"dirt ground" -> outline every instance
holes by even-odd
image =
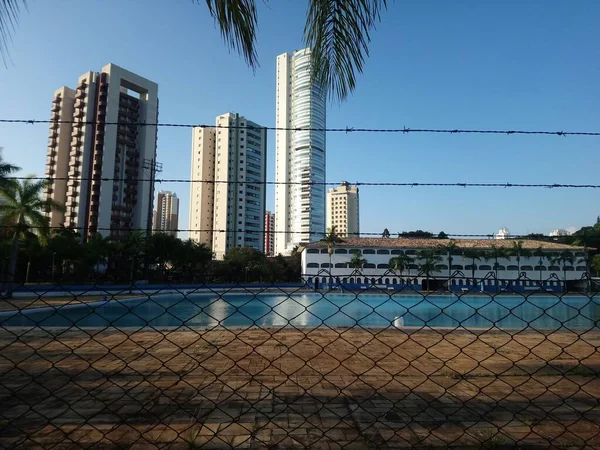
[[[352,449],[381,448],[600,448],[600,332],[557,332],[547,335],[534,331],[507,333],[503,331],[332,329],[323,326],[315,329],[181,330],[78,330],[56,331],[0,329],[0,448],[212,448]]]

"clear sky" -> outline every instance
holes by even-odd
[[[475,1],[399,0],[392,2],[373,38],[370,58],[354,95],[345,104],[328,104],[328,127],[532,129],[575,131],[600,131],[600,27],[600,2],[593,0],[571,2],[543,0],[488,2]],[[45,1],[32,1],[14,36],[8,68],[0,67],[0,118],[49,119],[53,91],[63,85],[74,87],[80,74],[112,62],[159,83],[160,122],[213,123],[216,115],[233,110],[260,124],[275,125],[275,63],[277,54],[301,48],[306,2],[299,0],[259,1],[259,54],[261,66],[254,74],[237,54],[228,51],[206,10],[204,2],[156,0],[77,0]],[[329,133],[327,144],[327,181],[574,183],[600,184],[600,137]],[[379,232],[386,227],[392,232],[422,229],[452,233],[491,233],[506,225],[513,233],[548,232],[556,228],[580,227],[592,223],[600,212],[599,191],[576,189],[548,189],[364,187],[360,189],[362,232]],[[26,173],[44,174],[48,125],[0,125],[0,141],[6,159],[21,166]],[[190,178],[191,129],[159,129],[158,160],[164,164],[163,178]],[[181,227],[187,227],[189,184],[161,184],[157,188],[174,190],[181,199]],[[274,179],[274,134],[269,135],[268,181]],[[273,208],[273,189],[268,190],[267,208]]]

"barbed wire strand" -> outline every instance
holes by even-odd
[[[515,135],[536,135],[571,136],[600,136],[600,132],[564,131],[534,130],[506,130],[484,129],[451,129],[417,128],[404,127],[400,128],[379,128],[349,127],[339,128],[283,127],[265,126],[261,127],[251,126],[217,125],[176,123],[116,122],[61,120],[17,119],[0,119],[0,123],[11,124],[27,124],[31,125],[44,124],[63,124],[90,125],[101,124],[111,126],[117,125],[132,126],[146,126],[180,128],[206,128],[229,129],[264,130],[273,131],[309,131],[355,133],[399,133],[403,134],[414,133],[470,134],[492,134]]]
[[[37,229],[56,230],[73,231],[94,229],[92,230],[97,231],[132,232],[139,231],[157,233],[181,232],[210,233],[236,233],[259,234],[282,234],[321,235],[327,234],[324,232],[313,231],[305,232],[299,232],[279,230],[271,230],[263,229],[259,230],[251,229],[197,229],[189,228],[185,229],[167,230],[156,228],[149,229],[145,228],[102,227],[64,226],[27,226],[27,229]],[[401,234],[400,238],[407,239],[441,239],[436,236],[440,233],[431,233],[431,236],[406,236],[402,235],[403,232],[390,232],[389,240],[393,243],[393,240],[398,238],[398,233]],[[558,236],[532,233],[527,234],[512,234],[506,239],[541,238],[553,239],[565,236]],[[491,239],[497,236],[493,233],[479,234],[463,234],[447,233],[443,232],[444,236],[462,238],[484,238]],[[383,232],[345,232],[340,234],[340,238],[349,237],[382,236]],[[12,229],[15,225],[5,225],[0,225],[0,229]]]
[[[117,181],[167,183],[192,183],[225,184],[276,185],[288,185],[317,186],[321,185],[330,186],[338,186],[342,182],[320,182],[312,181],[306,182],[284,181],[258,181],[236,180],[216,180],[194,179],[144,178],[137,178],[77,177],[64,177],[10,176],[4,178],[14,180],[46,180],[50,182],[59,181]],[[452,182],[448,183],[430,182],[362,182],[358,181],[351,184],[358,186],[403,187],[482,187],[505,188],[546,188],[550,189],[557,188],[594,189],[600,188],[600,185],[590,184],[537,183],[522,183],[478,182],[474,183],[470,182]]]

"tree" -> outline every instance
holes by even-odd
[[[538,246],[534,252],[532,254],[533,256],[538,257],[539,274],[540,284],[542,283],[543,279],[543,273],[542,268],[543,264],[543,260],[549,256],[544,251],[541,246]]]
[[[476,283],[475,273],[476,269],[475,261],[481,260],[484,256],[484,251],[477,249],[467,249],[463,251],[463,258],[471,259],[471,265],[473,285],[477,284]]]
[[[381,12],[387,8],[387,0],[309,0],[303,38],[305,46],[312,49],[313,69],[313,77],[316,83],[325,87],[329,95],[343,101],[355,88],[357,75],[362,73],[365,60],[369,55],[370,34],[379,22]],[[254,70],[259,66],[256,48],[258,17],[255,0],[205,0],[210,14],[214,19],[227,45],[242,54],[248,65]],[[27,0],[0,0],[0,54],[5,62],[7,55],[7,44],[10,38],[13,25],[17,22],[21,9],[27,5]],[[203,3],[203,0],[194,0],[194,3]]]
[[[4,148],[0,147],[0,190],[6,189],[11,180],[7,178],[15,172],[20,171],[19,167],[8,163],[4,161],[3,156],[3,149]],[[2,9],[0,6],[0,12]],[[0,35],[1,33],[1,27],[0,29]]]
[[[388,229],[389,228],[385,228],[382,233],[382,238],[388,238],[390,237],[390,233]]]
[[[573,253],[567,250],[561,252],[551,260],[551,264],[562,265],[563,269],[563,274],[564,288],[565,292],[567,288],[566,271],[566,263],[573,265],[574,263],[574,257]]]
[[[498,247],[494,244],[492,244],[490,250],[486,252],[484,258],[487,260],[494,260],[494,269],[496,281],[498,278],[498,270],[499,264],[498,260],[501,258],[505,258],[509,255],[505,248]]]
[[[44,214],[51,210],[65,211],[63,206],[50,199],[42,200],[42,195],[48,183],[44,181],[34,180],[32,176],[22,180],[13,180],[5,185],[4,189],[0,192],[3,201],[0,205],[0,217],[3,225],[8,227],[12,232],[12,241],[9,268],[6,281],[6,297],[11,299],[19,250],[19,237],[28,230],[33,229],[38,237],[42,240],[47,240],[49,233],[49,218]]]
[[[404,232],[398,234],[398,238],[433,238],[433,233],[424,231],[422,230],[418,230],[414,231]]]
[[[437,236],[438,239],[448,239],[449,236],[443,231],[441,231]]]
[[[349,266],[353,269],[353,274],[356,272],[360,272],[365,264],[367,264],[367,260],[361,257],[361,253],[359,251],[355,251],[353,254],[352,258],[348,261]]]
[[[595,254],[591,260],[590,266],[593,272],[598,276],[600,276],[600,253],[596,255]]]
[[[457,247],[456,241],[452,240],[449,241],[449,242],[443,245],[438,245],[439,248],[447,253],[448,259],[448,280],[450,280],[452,272],[451,271],[452,264],[453,260],[453,252],[456,251]],[[450,283],[450,281],[447,282]]]
[[[521,270],[521,257],[527,257],[531,256],[531,252],[523,247],[523,240],[517,241],[512,241],[512,247],[509,251],[509,255],[515,256],[517,261],[518,271],[519,277]]]
[[[419,268],[422,273],[425,273],[427,282],[426,285],[428,291],[430,287],[429,280],[431,273],[437,269],[437,264],[442,258],[433,251],[429,249],[425,249],[418,252],[416,260],[420,261]]]
[[[401,279],[403,276],[403,271],[406,270],[413,261],[411,257],[405,254],[402,254],[397,256],[390,258],[389,263],[390,268],[395,272],[399,271]]]
[[[263,266],[264,266],[266,258],[264,254],[255,248],[249,247],[236,247],[227,251],[224,257],[224,262],[230,273],[234,275],[238,282],[243,275],[244,280],[249,281],[249,277],[256,274],[257,270]]]
[[[322,241],[326,243],[328,247],[329,263],[329,272],[331,277],[332,271],[332,253],[333,255],[335,244],[343,242],[337,233],[335,224],[333,226],[329,228],[325,237]]]

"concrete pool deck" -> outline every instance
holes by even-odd
[[[93,446],[97,448],[254,448],[416,448],[420,447],[489,448],[600,448],[600,330],[580,334],[564,331],[545,334],[530,330],[516,332],[464,330],[393,330],[321,327],[315,330],[269,329],[158,332],[147,329],[128,334],[122,330],[57,330],[53,334],[39,330],[0,329],[0,447],[21,448]]]

